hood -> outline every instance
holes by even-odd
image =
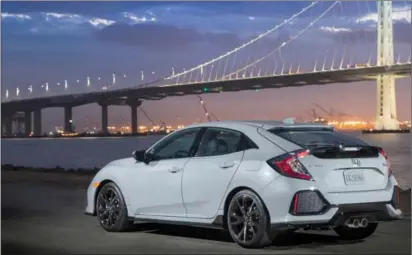
[[[132,157],[128,157],[130,158],[126,158],[115,160],[107,164],[106,167],[121,166],[128,166],[135,163],[136,162],[134,158]]]

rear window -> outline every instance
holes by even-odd
[[[296,129],[292,130],[284,129],[273,129],[268,131],[285,139],[296,144],[305,148],[310,148],[322,146],[337,146],[342,145],[346,147],[357,146],[367,146],[368,144],[358,139],[345,134],[328,129],[317,130],[315,129]]]

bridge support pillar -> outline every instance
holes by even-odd
[[[395,80],[393,75],[379,75],[377,82],[377,111],[375,128],[379,130],[394,130],[399,129],[399,124],[397,118],[396,109],[395,86]],[[378,66],[385,65],[393,65],[394,63],[393,27],[392,20],[392,1],[378,1],[378,39],[378,51],[377,64]]]
[[[12,134],[12,126],[13,122],[12,121],[12,117],[10,116],[5,117],[2,121],[2,124],[3,128],[2,126],[3,135],[6,136],[11,136]]]
[[[102,111],[101,128],[103,133],[108,133],[108,106],[107,104],[103,104],[101,105]]]
[[[71,133],[73,132],[72,127],[72,107],[70,106],[66,106],[64,109],[64,132],[67,133]]]
[[[42,120],[41,109],[36,109],[33,113],[34,123],[33,128],[33,132],[35,136],[41,136],[42,134]]]
[[[129,107],[131,107],[131,133],[133,134],[137,134],[138,130],[138,126],[137,111],[137,106],[133,105]]]
[[[136,101],[129,104],[129,105],[131,109],[131,133],[133,134],[137,134],[138,132],[138,122],[137,109],[141,104],[141,102],[140,101]]]
[[[30,111],[26,111],[25,114],[24,125],[25,135],[28,136],[31,134],[32,130],[32,112]]]
[[[132,131],[131,129],[132,134],[137,134],[139,130],[139,127],[137,119],[137,107],[139,107],[139,104],[134,104],[130,105],[130,106],[132,117]]]

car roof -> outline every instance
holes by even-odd
[[[192,127],[212,127],[210,126],[219,127],[228,127],[226,128],[232,127],[236,129],[235,125],[236,126],[242,125],[253,126],[261,128],[268,130],[276,128],[334,128],[331,126],[323,124],[311,123],[305,123],[293,122],[274,120],[261,120],[263,121],[255,120],[231,120],[229,121],[214,121],[196,124],[188,126],[187,128]]]

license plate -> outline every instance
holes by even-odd
[[[365,180],[364,176],[363,171],[359,170],[345,170],[343,174],[344,176],[344,180],[346,185],[359,185],[364,184]]]

